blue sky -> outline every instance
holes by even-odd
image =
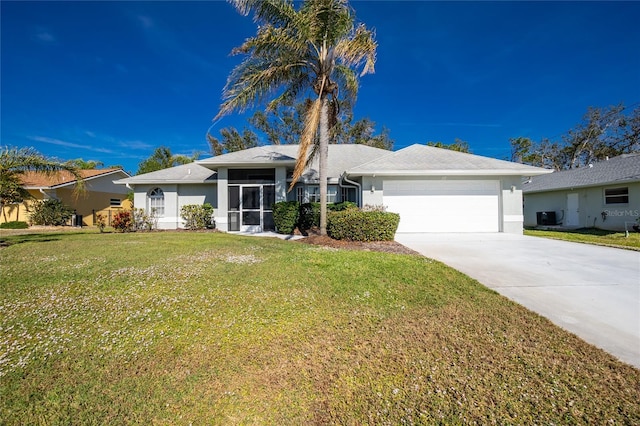
[[[467,141],[474,153],[497,158],[508,158],[510,137],[556,138],[580,122],[588,106],[637,105],[640,101],[640,2],[490,2],[352,1],[357,20],[374,29],[379,46],[375,74],[362,77],[355,118],[367,117],[389,128],[396,148],[429,141],[453,142],[455,137]],[[47,155],[65,159],[80,158],[122,165],[131,172],[160,145],[169,146],[174,153],[209,152],[205,136],[217,111],[226,77],[240,58],[228,56],[231,49],[256,32],[251,18],[241,16],[227,2],[1,2],[1,145],[32,146]],[[215,136],[225,126],[244,127],[246,116],[235,115],[223,118],[210,129]]]

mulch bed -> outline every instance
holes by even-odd
[[[394,241],[385,241],[367,242],[336,240],[326,236],[320,236],[317,230],[310,230],[306,238],[296,240],[302,243],[329,247],[337,249],[354,250],[373,251],[390,253],[403,254],[419,255],[419,253],[410,249],[405,246]]]

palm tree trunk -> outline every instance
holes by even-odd
[[[320,116],[319,141],[319,171],[320,207],[320,235],[326,235],[327,221],[327,174],[328,158],[329,130],[328,109],[329,107],[328,98],[325,96],[322,100]]]

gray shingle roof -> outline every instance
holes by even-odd
[[[196,163],[187,164],[148,173],[114,181],[117,184],[144,184],[167,183],[198,183],[215,182],[217,178],[217,173],[210,169],[202,166]]]
[[[245,150],[233,152],[196,161],[197,163],[211,168],[215,166],[244,165],[251,164],[258,165],[263,164],[267,165],[287,163],[295,164],[298,150],[298,145],[269,145],[250,148]]]
[[[220,166],[256,166],[281,165],[294,166],[298,153],[299,145],[267,145],[200,160],[196,163],[213,169]],[[390,151],[359,144],[329,144],[328,176],[333,179],[337,179],[347,169],[366,162],[388,155]],[[304,174],[303,179],[307,181],[312,181],[318,179],[318,164],[317,159]]]
[[[640,153],[626,154],[602,161],[594,163],[590,166],[581,167],[581,168],[555,172],[551,174],[542,176],[535,176],[528,182],[523,185],[523,192],[528,193],[602,185],[640,181]]]
[[[348,170],[349,175],[424,175],[505,175],[528,176],[550,173],[552,171],[544,169],[502,160],[423,145],[415,144],[405,148]]]

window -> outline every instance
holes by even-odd
[[[352,187],[342,187],[341,190],[341,201],[343,202],[348,201],[352,202],[356,202],[356,189]]]
[[[308,189],[308,202],[312,203],[315,202],[320,202],[320,191],[319,186],[309,186]]]
[[[151,213],[155,212],[155,216],[164,216],[164,195],[163,191],[159,188],[155,188],[149,192],[148,199],[149,212]]]
[[[334,203],[338,202],[337,197],[337,187],[332,185],[327,187],[327,203]]]
[[[296,201],[301,204],[305,202],[305,191],[303,186],[297,186],[296,189]]]
[[[611,188],[605,189],[604,194],[605,200],[605,204],[609,205],[610,204],[628,204],[629,202],[628,187],[622,187],[620,188]]]
[[[121,200],[119,199],[112,199],[114,198],[110,199],[110,206],[115,207],[120,207],[121,203]]]

